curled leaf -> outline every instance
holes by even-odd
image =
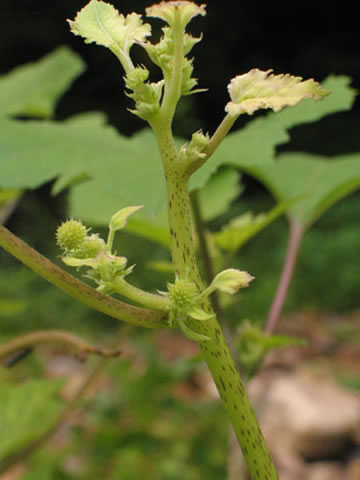
[[[188,1],[164,1],[147,8],[146,11],[147,16],[160,18],[166,22],[173,27],[175,22],[179,21],[182,28],[185,28],[192,18],[198,15],[206,16],[205,5],[201,5],[199,6],[192,2]]]
[[[211,283],[207,288],[201,295],[207,294],[208,295],[217,289],[224,293],[234,295],[239,289],[248,287],[250,283],[255,278],[247,272],[231,268],[226,270],[222,271],[216,275]]]
[[[232,116],[237,116],[243,113],[247,113],[251,115],[257,110],[263,108],[278,111],[287,106],[294,106],[307,97],[315,100],[319,100],[327,96],[330,92],[323,89],[320,84],[312,79],[303,81],[301,77],[297,77],[286,74],[281,74],[277,75],[271,74],[272,70],[262,71],[258,69],[253,69],[247,73],[233,78],[228,86],[231,101],[226,105],[225,110]]]
[[[114,231],[120,230],[126,226],[129,217],[134,213],[144,207],[141,205],[137,206],[131,206],[123,208],[117,212],[113,215],[110,221],[109,228]]]

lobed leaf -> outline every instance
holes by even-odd
[[[301,77],[297,77],[286,74],[281,74],[277,75],[271,74],[272,70],[264,71],[257,69],[253,69],[249,72],[238,76],[231,80],[228,89],[231,100],[225,107],[226,112],[233,116],[237,116],[243,113],[252,114],[259,109],[271,109],[277,112],[287,106],[293,106],[297,104],[302,100],[306,98],[311,98],[314,100],[319,100],[327,96],[330,92],[324,90],[318,83],[311,79],[303,81]]]
[[[84,38],[86,43],[94,43],[107,47],[115,46],[128,53],[132,45],[136,42],[143,42],[151,33],[151,28],[149,24],[143,24],[140,15],[132,13],[125,17],[121,14],[110,4],[96,0],[91,0],[76,16],[74,21],[68,20],[72,33]]]

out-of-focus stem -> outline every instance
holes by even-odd
[[[303,227],[294,220],[290,219],[290,224],[288,240],[288,246],[284,263],[278,286],[268,315],[265,331],[269,334],[273,333],[274,330],[281,314],[288,290],[293,274],[296,263],[298,253],[304,232]]]
[[[116,356],[120,354],[120,349],[106,349],[92,345],[80,337],[69,332],[61,330],[43,330],[41,331],[36,331],[19,336],[0,345],[0,358],[11,354],[18,351],[38,344],[49,343],[60,343],[82,354],[90,354],[92,353],[107,357]]]

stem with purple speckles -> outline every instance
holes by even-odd
[[[274,480],[278,478],[277,473],[250,403],[216,317],[214,317],[204,322],[188,319],[189,325],[192,330],[202,335],[208,336],[211,340],[199,342],[200,347],[229,416],[253,479]],[[179,153],[176,148],[170,126],[165,127],[160,123],[153,126],[163,161],[163,165],[167,188],[168,202],[168,214],[171,242],[171,249],[173,262],[176,274],[180,278],[186,278],[196,284],[200,292],[204,289],[198,267],[192,235],[188,186],[189,176],[186,172]],[[207,311],[211,311],[211,304],[206,298],[202,307]]]

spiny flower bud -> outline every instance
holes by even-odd
[[[176,279],[174,284],[169,284],[168,287],[169,297],[173,305],[178,309],[185,310],[191,305],[198,294],[198,292],[195,284],[186,280],[182,279]]]
[[[76,253],[76,258],[95,258],[100,252],[105,250],[106,245],[103,239],[98,236],[98,234],[92,234],[84,239],[84,240],[78,251]]]
[[[73,251],[79,249],[83,244],[85,240],[87,233],[87,228],[79,221],[71,219],[63,223],[57,228],[56,235],[56,239],[58,246],[66,252]]]

